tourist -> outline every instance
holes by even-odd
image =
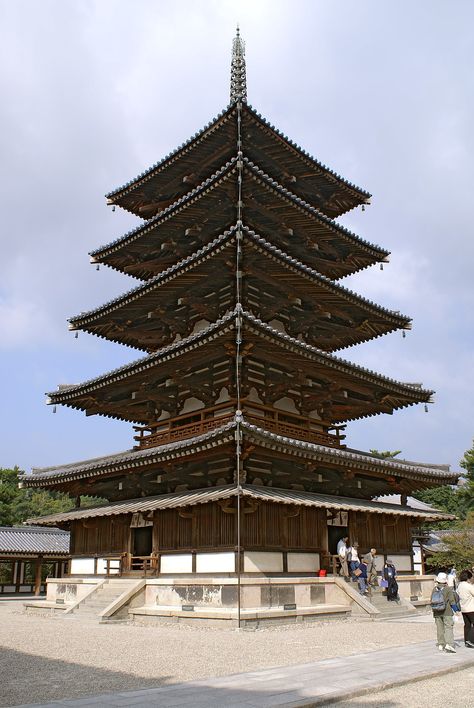
[[[363,556],[363,561],[367,566],[367,584],[370,586],[378,586],[378,579],[376,565],[376,554],[377,552],[375,548],[371,548],[369,552]]]
[[[360,563],[357,569],[359,573],[357,580],[359,588],[359,593],[362,595],[368,594],[369,590],[367,584],[368,573],[367,566],[364,562]]]
[[[360,559],[358,553],[358,543],[354,542],[352,546],[348,550],[348,556],[350,573],[352,578],[353,583],[357,581],[359,574],[360,573],[356,572],[359,567],[360,563]]]
[[[456,571],[454,567],[452,567],[448,574],[447,578],[447,582],[448,586],[456,590],[457,586],[457,578]]]
[[[398,584],[396,580],[396,569],[391,559],[387,559],[383,569],[383,577],[386,583],[386,587],[387,601],[398,601]]]
[[[348,549],[349,539],[348,535],[340,539],[337,545],[337,553],[341,566],[340,573],[345,579],[349,579],[348,559],[348,555],[349,547]]]
[[[474,574],[469,570],[465,570],[460,573],[459,580],[460,580],[457,591],[460,599],[460,605],[464,623],[464,639],[466,648],[474,648]]]
[[[431,595],[431,606],[437,630],[437,645],[439,650],[449,653],[455,653],[453,627],[454,625],[452,605],[456,605],[456,598],[453,589],[448,586],[448,578],[446,573],[440,572],[436,578],[436,584]]]

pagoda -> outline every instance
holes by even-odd
[[[244,44],[238,32],[233,42],[229,106],[178,149],[131,181],[107,195],[108,204],[121,207],[143,220],[135,229],[91,253],[91,260],[133,277],[138,282],[124,295],[70,319],[69,326],[139,350],[140,359],[77,385],[63,386],[49,395],[49,403],[130,422],[135,427],[132,448],[113,455],[34,471],[23,477],[23,485],[67,492],[79,501],[74,511],[35,519],[35,523],[71,529],[71,579],[114,574],[143,577],[156,586],[198,587],[219,576],[234,582],[312,577],[321,569],[330,572],[337,539],[347,534],[364,550],[376,545],[382,559],[390,553],[401,572],[412,573],[411,527],[438,514],[407,507],[407,495],[416,490],[457,481],[449,467],[378,458],[346,446],[345,423],[431,401],[432,392],[417,384],[403,383],[349,362],[338,351],[397,330],[410,329],[411,319],[361,297],[339,283],[342,278],[388,259],[388,251],[359,237],[335,221],[342,214],[369,203],[370,194],[333,172],[276,129],[247,102]],[[109,501],[89,509],[79,507],[80,495],[96,496]],[[375,500],[392,493],[401,495],[402,505],[395,506]]]

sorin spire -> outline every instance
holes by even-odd
[[[230,93],[230,102],[233,103],[239,100],[246,101],[247,97],[246,75],[245,54],[245,44],[240,35],[239,27],[237,26],[236,36],[233,40],[232,51],[231,72]]]

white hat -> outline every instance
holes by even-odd
[[[440,584],[447,584],[447,579],[448,581],[447,574],[443,572],[440,572],[436,577],[436,582]]]

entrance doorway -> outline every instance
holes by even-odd
[[[327,525],[328,533],[328,550],[331,555],[337,555],[337,545],[338,541],[347,536],[349,536],[348,527],[337,526]]]
[[[149,557],[151,555],[153,546],[152,540],[153,526],[147,526],[149,527],[136,528],[132,529],[132,542],[133,556]]]

